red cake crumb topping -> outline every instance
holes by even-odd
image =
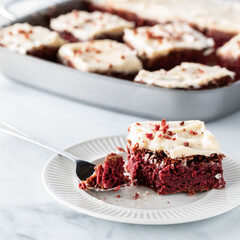
[[[117,147],[118,150],[122,152],[126,152],[125,151],[122,147]]]
[[[171,137],[164,135],[163,137],[166,139],[171,140]]]
[[[199,73],[201,74],[205,72],[203,70],[199,68],[198,70],[198,74]]]
[[[74,50],[74,55],[78,55],[77,54],[81,55],[82,53],[82,52],[79,48],[78,50]]]
[[[164,119],[162,119],[161,124],[163,133],[166,134],[167,130],[169,127],[170,126],[166,124],[166,120]]]
[[[120,198],[121,196],[120,195],[116,195],[116,198]]]
[[[166,134],[167,130],[168,129],[164,127],[163,129],[163,133]]]
[[[176,140],[175,136],[174,138],[171,137],[177,134],[171,131],[167,129],[169,129],[169,125],[165,123],[167,122],[166,121],[164,118],[161,123],[162,124],[152,124],[153,128],[152,129],[154,132],[158,131],[162,131],[163,134],[159,134],[158,137],[160,138],[162,137],[166,139],[175,141]],[[146,136],[148,138],[151,140],[155,138],[154,137],[152,133],[147,133]]]
[[[140,126],[141,124],[140,123],[136,123],[136,125]]]
[[[115,186],[114,191],[118,191],[120,189],[120,185],[116,187]]]
[[[186,147],[190,146],[189,145],[189,142],[185,142],[182,144]]]
[[[183,121],[179,123],[181,124],[179,125],[183,126],[185,122]]]
[[[167,131],[168,135],[173,136],[175,134],[171,131]]]
[[[162,119],[161,124],[163,126],[167,125],[166,124],[166,120],[164,119]]]
[[[195,131],[191,130],[189,133],[193,135],[197,135],[198,133]]]
[[[148,39],[152,38],[152,32],[150,31],[146,31],[146,34]]]
[[[30,34],[34,33],[33,32],[32,30],[27,31],[23,30],[18,30],[19,35],[20,34],[24,34],[22,35],[26,36],[24,37],[28,39]]]
[[[151,140],[155,139],[154,138],[153,134],[151,133],[146,133],[146,137],[150,139]]]
[[[98,54],[100,54],[102,51],[96,49],[95,52]]]
[[[134,200],[136,200],[140,198],[140,194],[139,193],[135,193],[135,195],[133,197]]]
[[[86,189],[86,185],[85,182],[80,182],[79,184],[79,188],[84,189]]]

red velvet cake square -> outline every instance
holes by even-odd
[[[240,79],[240,34],[239,34],[234,37],[228,42],[226,43],[221,47],[217,50],[217,57],[219,65],[223,66],[236,73],[236,75],[235,79],[238,80]]]
[[[13,25],[6,27],[0,30],[0,46],[5,47],[13,51],[15,51],[21,54],[25,54],[41,58],[46,60],[57,61],[57,54],[59,47],[67,42],[59,36],[59,34],[46,28],[39,26],[33,26],[27,23],[18,23]]]
[[[157,71],[151,72],[144,70],[140,70],[138,74],[133,81],[140,83],[151,85],[164,88],[182,89],[191,90],[196,90],[209,89],[226,86],[231,84],[234,79],[235,73],[228,70],[219,66],[208,66],[203,64],[195,63],[184,62],[180,65],[175,67],[168,71],[161,69]]]
[[[105,13],[97,11],[92,12],[73,10],[74,11],[58,16],[57,18],[51,19],[50,25],[51,29],[52,29],[60,33],[61,36],[70,42],[75,42],[92,40],[97,39],[110,39],[122,41],[123,29],[128,28],[133,28],[135,24],[110,13]]]
[[[215,42],[215,48],[217,48],[228,42],[231,38],[240,33],[240,27],[239,23],[240,19],[240,5],[238,1],[232,2],[211,1],[207,1],[210,3],[203,3],[203,9],[189,18],[186,18],[186,21],[192,26],[203,33],[205,36],[213,38]]]
[[[136,184],[152,188],[159,194],[168,194],[182,192],[186,192],[191,195],[197,192],[206,191],[212,189],[220,189],[225,187],[225,182],[223,178],[222,160],[224,156],[216,139],[205,127],[204,123],[200,121],[163,121],[149,121],[130,124],[127,140],[128,156],[127,170],[130,174],[132,181]]]
[[[133,80],[136,75],[141,68],[142,70],[142,64],[136,55],[136,53],[130,49],[126,44],[120,43],[116,41],[110,40],[104,39],[106,40],[95,40],[77,43],[72,43],[66,44],[60,48],[58,53],[59,59],[63,64],[85,72],[90,72],[95,73],[122,78],[122,79]]]
[[[162,68],[168,70],[184,61],[197,62],[205,62],[211,50],[214,45],[213,39],[207,38],[201,33],[195,30],[186,24],[180,23],[169,23],[167,24],[160,24],[149,27],[150,26],[135,28],[137,29],[125,29],[123,38],[126,44],[128,45],[137,52],[139,58],[142,60],[144,68],[148,70],[156,70]]]

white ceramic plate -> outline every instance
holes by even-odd
[[[240,204],[240,165],[235,161],[228,157],[223,161],[224,177],[227,183],[225,189],[219,190],[213,190],[189,196],[185,193],[162,196],[157,194],[153,191],[144,187],[131,187],[109,192],[84,191],[79,189],[75,173],[74,163],[63,157],[56,155],[49,160],[44,169],[43,174],[43,181],[47,190],[52,196],[65,205],[81,213],[100,218],[120,222],[140,224],[154,224],[158,225],[183,223],[206,219],[227,212]],[[67,149],[68,151],[77,155],[81,159],[85,159],[91,162],[100,163],[108,153],[117,152],[117,147],[121,147],[125,148],[125,139],[122,135],[121,136],[106,137],[88,141],[77,144]],[[140,194],[140,198],[136,200],[132,198],[138,191]]]

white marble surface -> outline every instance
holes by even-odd
[[[43,166],[52,153],[33,145],[0,133],[0,187],[1,191],[0,204],[0,239],[35,239],[39,240],[46,239],[130,239],[157,239],[161,238],[168,239],[239,239],[240,229],[240,207],[218,217],[194,223],[171,226],[139,226],[110,222],[79,214],[63,206],[50,197],[43,187],[41,180],[41,174]],[[16,83],[0,75],[0,119],[8,121],[33,134],[63,148],[79,141],[102,136],[126,133],[126,128],[131,122],[143,120],[135,116],[129,116],[92,107],[51,95]],[[240,111],[224,119],[207,124],[208,128],[217,136],[224,150],[229,153],[240,161],[239,153],[240,117]]]
[[[1,191],[0,200],[0,239],[21,240],[49,240],[56,239],[60,240],[97,239],[171,239],[186,240],[184,239],[198,240],[203,239],[207,240],[214,239],[223,240],[228,239],[235,240],[239,239],[240,231],[240,207],[220,216],[210,219],[193,223],[169,226],[141,226],[110,222],[74,212],[52,199],[44,189],[41,180],[41,174],[43,166],[52,153],[33,145],[0,133],[0,187]],[[0,74],[0,120],[6,120],[33,134],[63,148],[79,141],[102,136],[126,133],[126,129],[130,122],[144,120],[135,116],[129,116],[92,107],[44,93],[11,81]],[[228,153],[240,161],[239,139],[240,133],[240,111],[226,118],[207,124],[208,128],[216,135],[224,151]],[[77,133],[74,129],[78,129]]]

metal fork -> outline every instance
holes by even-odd
[[[80,183],[83,180],[85,180],[93,174],[95,165],[87,161],[79,159],[78,157],[68,152],[64,151],[45,143],[23,131],[9,123],[2,121],[0,121],[0,125],[2,125],[2,127],[0,127],[0,132],[2,132],[13,136],[18,138],[29,142],[35,144],[44,148],[52,151],[73,161],[76,165],[76,174]],[[113,188],[109,189],[105,189],[91,188],[97,191],[110,191],[115,189]]]

